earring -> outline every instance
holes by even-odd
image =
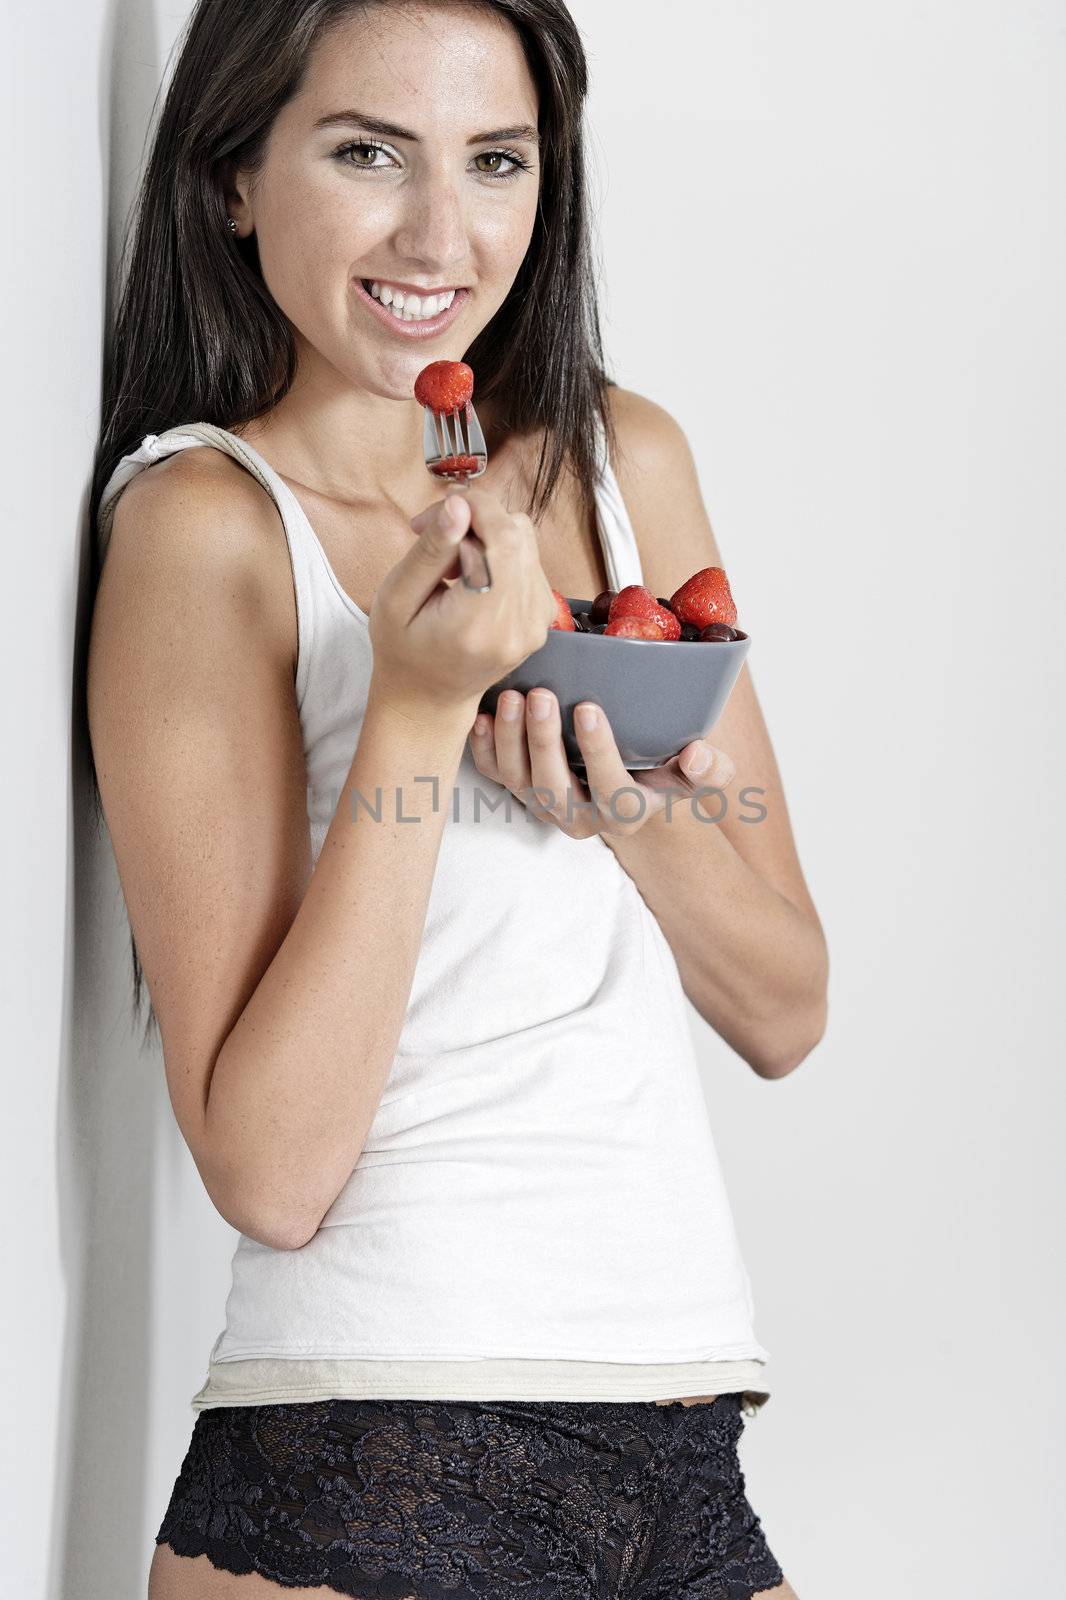
[[[236,234],[238,229],[238,225],[235,219],[230,217],[228,221],[228,227],[232,234]]]

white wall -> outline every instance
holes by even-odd
[[[164,1479],[173,1481],[192,1413],[180,1417],[182,1376],[203,1364],[203,1334],[217,1318],[226,1259],[231,1233],[188,1181],[191,1162],[176,1135],[156,1050],[140,1055],[130,1027],[128,934],[107,834],[95,835],[90,810],[80,702],[86,625],[84,513],[97,423],[107,264],[116,251],[165,54],[188,8],[149,0],[78,0],[78,5],[18,2],[6,10],[3,115],[3,516],[8,552],[7,612],[0,636],[4,689],[2,828],[6,901],[0,928],[6,1098],[0,1184],[5,1233],[2,1333],[0,1339],[6,1426],[0,1431],[0,1592],[28,1600],[137,1600],[144,1582]],[[178,1338],[203,1282],[211,1298],[184,1360],[169,1364],[168,1337]],[[160,1234],[154,1217],[168,1206],[170,1233]],[[170,1299],[170,1272],[191,1274]],[[175,1156],[184,1189],[175,1196]]]
[[[1060,1091],[1063,850],[1060,831],[1064,465],[1064,29],[1054,0],[710,5],[661,0],[653,15],[613,0],[576,0],[592,59],[609,352],[620,380],[672,409],[694,443],[709,511],[753,640],[752,668],[783,771],[803,861],[832,944],[832,1019],[824,1045],[784,1083],[759,1082],[696,1017],[707,1098],[754,1287],[759,1335],[773,1355],[774,1396],[742,1443],[749,1494],[802,1600],[1024,1595],[1054,1585],[1063,1473]],[[8,1094],[0,1180],[7,1233],[0,1581],[25,1600],[116,1600],[141,1595],[153,1539],[194,1422],[189,1405],[223,1314],[233,1233],[213,1212],[174,1126],[156,1049],[139,1054],[128,1021],[128,939],[110,848],[88,820],[79,672],[84,643],[84,494],[95,431],[106,261],[129,197],[159,73],[186,7],[150,0],[81,0],[77,8],[15,0],[7,33],[18,66],[4,104],[5,350],[3,512],[8,541],[3,817],[7,911],[0,931]]]

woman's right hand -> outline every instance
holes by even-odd
[[[374,654],[373,677],[388,698],[424,707],[469,712],[471,719],[485,690],[544,644],[556,613],[556,603],[540,561],[534,525],[526,513],[510,513],[494,495],[475,485],[457,486],[411,521],[418,542],[384,575],[369,611],[369,632]],[[458,545],[471,528],[484,545],[493,583],[487,592],[472,592],[462,583]]]

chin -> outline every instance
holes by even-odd
[[[384,397],[414,401],[414,383],[420,372],[432,362],[440,360],[458,360],[462,358],[454,352],[454,345],[450,348],[442,348],[442,344],[428,343],[421,345],[415,345],[410,348],[388,353],[381,358],[374,381],[368,385],[376,392]]]

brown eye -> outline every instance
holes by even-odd
[[[334,152],[335,158],[345,164],[353,166],[360,170],[375,171],[384,170],[384,166],[375,161],[377,154],[387,154],[385,147],[376,142],[362,140],[346,144]],[[364,161],[363,156],[370,157]]]
[[[513,152],[501,149],[481,153],[474,158],[482,175],[502,180],[516,179],[524,171],[532,170],[528,162]]]

